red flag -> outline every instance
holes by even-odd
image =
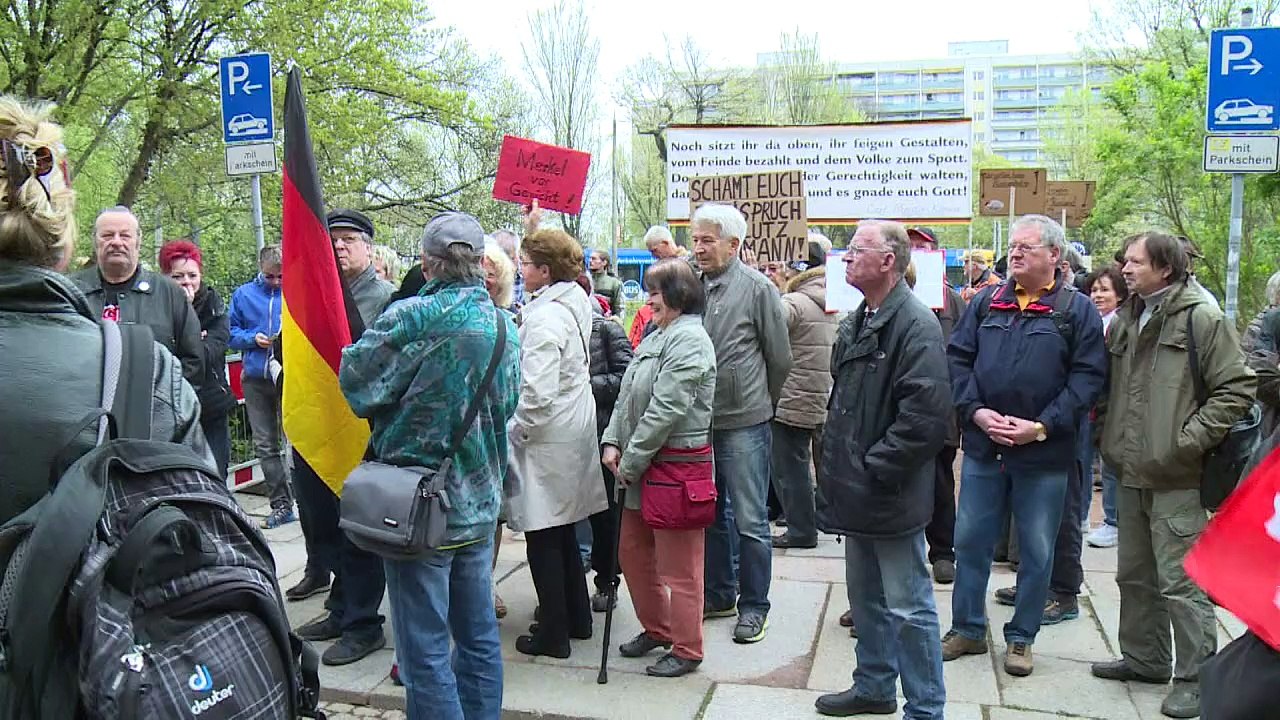
[[[1202,587],[1216,603],[1230,611],[1273,648],[1280,650],[1280,448],[1268,455],[1229,497],[1185,559],[1184,564],[1188,575]]]
[[[312,150],[298,68],[289,72],[285,103],[282,244],[284,278],[282,324],[285,363],[282,415],[286,436],[319,477],[338,495],[347,476],[361,460],[370,436],[368,423],[354,415],[339,388],[338,377],[342,349],[352,342],[351,316],[360,319],[341,280],[326,223],[322,193]]]

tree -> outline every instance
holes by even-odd
[[[850,101],[843,96],[833,80],[836,73],[834,64],[824,61],[821,54],[817,35],[804,35],[798,30],[781,35],[779,50],[757,70],[754,77],[760,100],[755,106],[755,114],[758,120],[765,123],[798,125],[849,122],[861,119],[861,115]]]
[[[1098,174],[1097,205],[1086,227],[1092,236],[1106,240],[1099,244],[1104,257],[1129,233],[1154,227],[1193,238],[1207,258],[1196,265],[1198,278],[1221,297],[1225,288],[1229,193],[1228,177],[1202,173],[1208,42],[1210,29],[1232,25],[1242,4],[1229,0],[1144,0],[1117,6],[1114,17],[1098,17],[1090,42],[1092,59],[1111,68],[1116,79],[1102,93],[1103,122],[1092,132],[1088,157],[1081,159]],[[1240,320],[1246,321],[1261,304],[1263,286],[1280,248],[1280,231],[1274,219],[1280,211],[1280,198],[1273,180],[1246,182],[1240,291]],[[1268,25],[1277,7],[1276,0],[1255,5],[1257,22]],[[1144,39],[1137,47],[1129,40],[1135,36]]]
[[[593,153],[599,143],[598,95],[596,85],[600,44],[592,32],[589,18],[581,1],[560,0],[553,7],[532,12],[529,17],[529,38],[522,46],[525,63],[532,73],[537,102],[537,111],[542,124],[551,132],[553,144]],[[576,237],[580,237],[583,216],[566,216],[562,219],[567,232]],[[584,213],[595,182],[589,177],[583,200]]]

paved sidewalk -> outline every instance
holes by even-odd
[[[822,693],[845,690],[851,683],[854,642],[836,620],[846,607],[842,546],[825,536],[815,550],[775,551],[769,636],[757,645],[741,646],[731,642],[733,619],[711,620],[705,624],[705,660],[698,672],[677,680],[649,678],[643,670],[653,660],[619,658],[615,646],[640,631],[624,587],[613,620],[608,686],[596,684],[604,616],[597,616],[594,639],[575,643],[571,659],[528,658],[514,651],[514,642],[531,621],[536,600],[525,558],[525,543],[508,533],[500,552],[497,571],[498,589],[510,609],[500,628],[505,663],[504,718],[606,718],[610,720],[728,720],[817,718],[812,702]],[[1089,674],[1089,662],[1116,657],[1119,596],[1114,580],[1116,550],[1084,549],[1086,580],[1079,619],[1042,629],[1035,646],[1035,673],[1027,678],[1013,678],[1000,669],[1004,646],[999,629],[1013,611],[988,600],[991,653],[959,659],[944,666],[948,696],[947,717],[956,720],[1046,720],[1056,718],[1111,720],[1157,720],[1164,688],[1099,681]],[[403,718],[403,693],[386,677],[394,656],[388,627],[389,647],[352,666],[321,669],[322,697],[331,704],[332,718]],[[266,532],[274,551],[283,588],[299,580],[306,557],[300,527],[296,523]],[[323,596],[287,606],[294,627],[323,614]],[[951,596],[949,586],[934,586],[944,633],[950,624]],[[1219,610],[1221,644],[1243,632],[1241,623]],[[1014,584],[1014,575],[1006,565],[994,567],[990,589]],[[266,512],[266,499],[241,493],[240,500],[249,512],[259,517]]]

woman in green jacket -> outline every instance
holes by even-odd
[[[672,650],[646,669],[649,675],[674,678],[696,670],[703,657],[702,630],[704,530],[651,530],[641,518],[641,487],[638,481],[662,448],[685,449],[708,446],[716,379],[716,354],[700,318],[706,303],[702,286],[686,261],[665,259],[646,272],[650,305],[657,330],[642,341],[624,376],[612,418],[602,437],[602,461],[628,490],[625,500],[619,548],[620,562],[636,612],[644,631],[619,648],[624,657],[640,657],[661,646]]]

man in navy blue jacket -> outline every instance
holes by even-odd
[[[1015,615],[1004,627],[1006,673],[1028,676],[1033,668],[1031,651],[1046,602],[1055,542],[1063,510],[1081,417],[1092,407],[1105,382],[1107,361],[1101,319],[1089,300],[1064,281],[1057,269],[1067,245],[1060,224],[1040,214],[1021,217],[1010,229],[1009,280],[977,294],[953,332],[948,348],[954,400],[963,428],[964,460],[955,539],[957,574],[953,596],[953,626],[943,640],[943,660],[987,652],[985,598],[994,550],[1006,513],[1012,510],[1021,552]]]

